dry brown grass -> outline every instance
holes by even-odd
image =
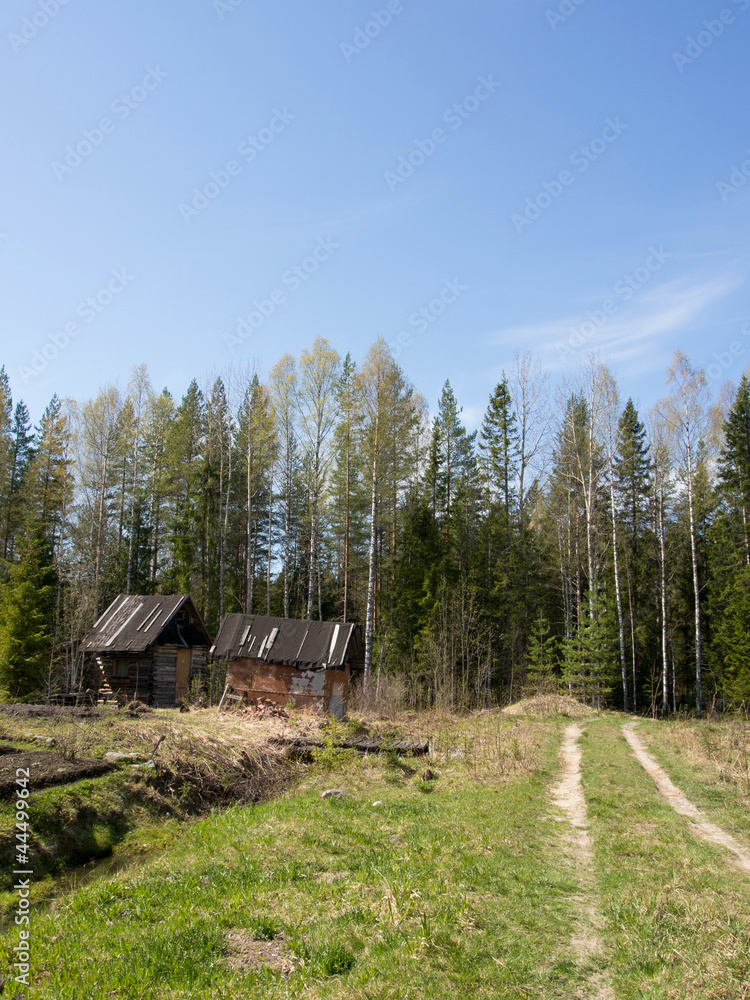
[[[733,785],[750,807],[750,721],[743,717],[734,717],[715,722],[680,722],[669,724],[661,731],[663,740],[670,744],[674,751],[688,758],[708,765],[720,781]]]
[[[270,737],[292,732],[307,735],[316,733],[322,719],[300,713],[291,721],[272,719],[259,720],[240,714],[220,713],[215,709],[199,709],[183,714],[170,710],[158,710],[136,715],[108,708],[82,714],[53,708],[31,714],[4,711],[0,719],[0,734],[5,739],[21,745],[31,737],[55,739],[54,748],[69,760],[103,756],[109,751],[136,752],[144,762],[154,756],[155,767],[149,769],[162,791],[192,811],[232,801],[265,799],[289,786],[300,769],[283,751],[269,743]]]
[[[552,716],[557,715],[573,717],[585,716],[595,714],[595,710],[571,697],[552,693],[547,693],[525,698],[503,709],[504,715],[519,716]]]

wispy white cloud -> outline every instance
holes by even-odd
[[[581,354],[593,350],[600,351],[612,363],[627,365],[637,364],[641,371],[662,365],[663,350],[679,343],[675,335],[686,332],[704,311],[736,290],[743,284],[744,277],[734,272],[698,282],[679,279],[657,285],[635,294],[629,302],[607,292],[594,301],[599,304],[579,314],[502,330],[491,336],[494,343],[508,347],[529,348],[539,353],[545,366],[552,371],[561,371],[576,366]],[[611,315],[606,315],[601,306],[608,299],[617,303],[617,310]]]

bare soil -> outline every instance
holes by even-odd
[[[46,750],[19,750],[13,746],[1,745],[0,750],[0,799],[6,800],[12,798],[17,790],[16,780],[18,771],[27,772],[30,782],[29,791],[78,781],[87,778],[96,777],[112,770],[114,766],[105,761],[88,759],[66,760],[61,754]]]
[[[236,929],[228,932],[226,937],[227,953],[227,962],[232,971],[244,972],[267,968],[274,972],[280,973],[285,978],[291,975],[296,969],[291,954],[285,950],[282,936],[274,940],[264,941],[255,940],[250,931],[243,929]]]
[[[659,792],[668,804],[679,814],[691,819],[690,828],[695,834],[708,842],[722,846],[733,855],[733,862],[742,870],[750,874],[750,854],[729,834],[707,820],[705,816],[683,793],[672,781],[656,761],[646,750],[634,730],[636,721],[623,725],[623,733],[635,756],[644,769],[653,779]]]
[[[570,943],[576,959],[581,962],[589,960],[600,954],[603,950],[600,935],[603,921],[594,896],[593,851],[588,829],[586,806],[581,783],[581,750],[578,741],[583,733],[577,724],[571,724],[565,730],[560,753],[563,765],[563,773],[559,784],[552,789],[552,802],[565,813],[571,828],[566,838],[571,858],[580,882],[579,913],[578,931]],[[603,976],[597,975],[591,977],[592,996],[597,1000],[614,1000],[614,995]]]

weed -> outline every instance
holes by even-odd
[[[325,977],[341,975],[347,972],[355,965],[356,961],[354,954],[341,943],[331,943],[313,954],[313,969],[320,975]]]
[[[281,932],[281,926],[277,921],[268,916],[261,916],[251,923],[250,928],[254,939],[260,941],[269,941],[278,937]]]
[[[322,740],[322,746],[313,748],[312,753],[313,761],[317,768],[326,773],[349,766],[358,758],[355,750],[345,748],[343,745],[347,737],[347,726],[331,714],[323,731]]]

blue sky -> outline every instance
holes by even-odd
[[[359,359],[379,334],[392,344],[402,367],[433,408],[448,377],[473,427],[515,350],[533,349],[556,379],[574,371],[583,352],[599,349],[617,374],[622,392],[645,408],[664,392],[664,370],[676,346],[706,368],[717,390],[725,376],[736,381],[750,362],[748,274],[750,203],[750,0],[606,3],[602,0],[463,0],[400,0],[324,5],[263,0],[134,0],[118,4],[79,0],[15,0],[0,11],[0,84],[3,93],[0,222],[0,292],[3,356],[14,390],[37,417],[53,392],[83,399],[111,380],[125,386],[130,368],[145,360],[154,384],[180,396],[192,377],[255,363],[265,373],[285,350],[297,354],[319,334]]]

